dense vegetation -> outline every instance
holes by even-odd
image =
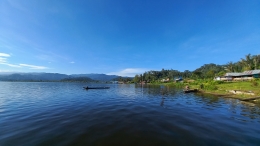
[[[175,70],[167,70],[163,69],[160,71],[149,71],[139,75],[136,75],[133,80],[136,83],[144,82],[149,83],[162,83],[165,79],[169,79],[165,85],[183,88],[184,86],[188,86],[193,89],[199,89],[206,92],[218,95],[226,95],[242,99],[252,96],[260,96],[260,92],[259,88],[260,84],[260,78],[254,78],[254,79],[241,82],[233,82],[217,81],[212,79],[217,76],[222,76],[228,72],[241,72],[251,70],[256,70],[260,69],[260,55],[252,55],[248,54],[243,58],[239,61],[234,63],[230,62],[224,65],[217,65],[212,63],[210,64],[206,64],[197,69],[193,71],[187,71],[182,72]],[[230,92],[235,90],[238,91],[238,90],[245,93],[235,95],[230,95]],[[179,79],[182,78],[182,82],[172,82],[176,79]],[[243,94],[246,93],[253,93],[252,95],[248,94]]]
[[[133,79],[132,77],[123,77],[119,76],[121,77],[117,77],[113,79],[113,81],[117,81],[127,83],[131,82],[129,83],[131,83]]]
[[[116,78],[120,77],[121,76],[113,75],[100,74],[96,74],[92,73],[94,74],[75,74],[70,76],[73,77],[87,77],[93,79],[91,80],[102,81],[111,81],[115,79]]]
[[[87,77],[75,77],[73,78],[66,78],[61,80],[61,82],[93,82],[95,81]]]
[[[234,63],[232,62],[228,62],[227,64],[223,65],[217,65],[213,63],[207,64],[204,65],[197,69],[193,71],[186,70],[183,72],[181,72],[177,70],[171,70],[173,69],[167,70],[163,69],[160,71],[155,71],[151,70],[139,75],[136,75],[133,80],[133,82],[138,83],[142,81],[153,83],[159,82],[163,79],[165,79],[169,78],[170,82],[177,78],[202,79],[212,79],[216,76],[222,76],[227,72],[242,72],[248,70],[260,69],[260,55],[253,55],[249,54],[244,57],[243,59],[242,57],[240,61]]]
[[[227,71],[232,72],[242,72],[242,71],[258,69],[260,68],[260,55],[253,55],[249,54],[244,57],[246,58],[241,58],[241,60],[237,62],[233,63],[234,62],[228,62],[225,66],[227,70]]]

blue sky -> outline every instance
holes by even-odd
[[[188,70],[192,71],[204,64],[212,63],[219,64],[225,64],[230,61],[234,62],[239,60],[249,53],[255,55],[260,53],[260,0],[246,0],[156,0],[55,0],[2,0],[0,3],[0,72],[44,72],[69,74],[98,73],[113,74],[125,76],[130,76],[150,70],[173,69],[181,71]]]

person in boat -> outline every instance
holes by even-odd
[[[190,90],[189,86],[188,85],[184,88],[187,90]]]
[[[200,89],[203,89],[204,87],[204,85],[202,83],[200,86]]]

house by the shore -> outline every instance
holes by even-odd
[[[170,81],[170,79],[168,78],[167,79],[163,79],[160,81],[165,83]]]
[[[245,71],[241,73],[234,72],[230,73],[226,73],[224,76],[220,77],[215,77],[214,80],[230,81],[237,81],[252,80],[254,78],[260,78],[260,70],[252,70],[248,71]]]
[[[175,77],[174,80],[174,82],[182,82],[183,80],[183,78],[181,77]]]

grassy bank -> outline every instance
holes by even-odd
[[[159,83],[168,86],[180,88],[184,88],[187,84],[191,89],[198,89],[200,90],[202,94],[208,94],[220,96],[225,97],[235,98],[243,100],[246,99],[260,96],[260,80],[258,79],[257,79],[250,81],[230,82],[219,81],[215,81],[211,79],[200,79],[196,80],[184,80],[184,82],[174,83],[175,82],[167,83]],[[235,94],[229,91],[236,91],[236,94]],[[242,94],[237,94],[239,92]],[[254,94],[255,95],[250,95],[250,94]]]
[[[188,85],[192,88],[197,88],[201,90],[202,92],[225,96],[234,98],[243,99],[260,96],[260,80],[243,81],[237,82],[226,82],[222,81],[204,80],[198,80],[191,82],[186,82],[182,83]],[[238,90],[240,94],[233,94],[235,93],[233,92],[238,93]]]

